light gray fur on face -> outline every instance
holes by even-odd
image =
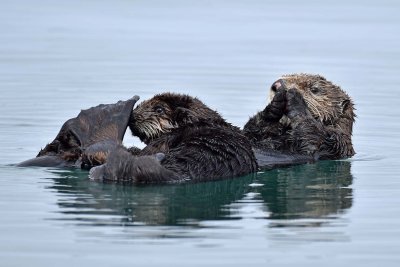
[[[344,103],[351,103],[350,97],[338,86],[327,80],[323,77],[319,75],[307,74],[302,73],[298,74],[293,74],[281,76],[278,80],[284,80],[284,86],[285,90],[294,89],[301,93],[307,105],[307,107],[315,119],[328,124],[333,124],[335,120],[342,115]],[[272,90],[272,86],[269,92],[269,101],[271,102],[276,93]],[[286,119],[282,120],[286,122]]]

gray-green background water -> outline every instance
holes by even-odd
[[[2,0],[0,7],[0,266],[195,266],[213,265],[238,266],[296,265],[305,266],[397,266],[400,262],[400,155],[400,89],[400,3],[394,0],[366,1],[357,0],[343,1],[284,0],[214,1],[142,1],[126,0],[100,1]],[[163,91],[183,92],[198,97],[235,125],[242,126],[250,116],[265,106],[268,86],[281,75],[295,72],[319,73],[341,86],[354,98],[358,115],[353,138],[357,155],[350,160],[330,161],[270,171],[247,177],[208,183],[168,186],[134,187],[88,182],[86,172],[37,168],[17,168],[9,165],[35,156],[39,149],[54,138],[64,121],[77,115],[80,110],[102,103],[111,103],[139,94],[143,100]],[[126,136],[125,145],[139,144],[137,140]]]

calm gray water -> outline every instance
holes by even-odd
[[[310,0],[188,1],[80,0],[58,1],[2,0],[0,8],[0,266],[214,266],[294,266],[399,266],[400,260],[400,121],[400,15],[400,3],[395,0],[314,1]],[[95,183],[87,180],[87,172],[36,168],[17,168],[9,165],[35,156],[39,149],[54,138],[64,121],[79,114],[79,110],[103,103],[112,103],[138,94],[144,99],[163,91],[184,92],[198,97],[234,124],[242,127],[249,117],[265,105],[269,85],[281,75],[294,72],[320,73],[341,86],[352,96],[356,104],[358,118],[355,125],[354,140],[357,155],[350,160],[331,161],[270,171],[232,180],[190,185],[137,187]],[[139,144],[137,140],[126,136],[125,145]]]

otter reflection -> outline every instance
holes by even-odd
[[[277,169],[265,174],[261,180],[265,184],[260,193],[263,199],[267,204],[270,213],[269,218],[278,219],[315,218],[326,216],[333,216],[344,211],[352,206],[352,188],[350,188],[353,178],[351,174],[351,163],[347,161],[321,161],[316,164],[311,164],[294,166],[289,169]]]
[[[352,184],[351,163],[346,161],[322,161],[315,164],[295,166],[290,168],[277,169],[260,174],[245,177],[205,183],[139,187],[114,184],[93,183],[87,180],[87,173],[79,170],[72,171],[57,171],[59,178],[54,178],[54,185],[50,188],[60,193],[58,203],[61,209],[62,219],[93,225],[181,225],[196,225],[198,221],[213,220],[241,219],[241,214],[236,205],[229,205],[244,199],[248,193],[253,193],[258,204],[260,200],[264,203],[263,208],[269,216],[265,219],[291,219],[327,217],[331,218],[351,207],[352,203],[352,189],[348,187]],[[252,205],[252,201],[242,201],[240,205]],[[262,184],[262,186],[249,186],[254,183]]]

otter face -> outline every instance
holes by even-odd
[[[185,95],[170,93],[163,93],[143,102],[132,111],[129,126],[133,135],[139,137],[141,141],[147,144],[153,140],[158,138],[164,134],[168,133],[177,128],[202,122],[217,122],[221,124],[225,122],[219,114],[206,106],[198,99]]]
[[[157,96],[149,100],[143,102],[139,105],[132,111],[131,118],[129,124],[132,134],[139,137],[141,141],[147,143],[165,133],[169,132],[178,126],[174,123],[172,119],[173,111],[167,102],[161,100],[160,97]]]
[[[278,90],[282,90],[294,89],[301,93],[307,105],[309,111],[310,111],[314,118],[319,120],[325,124],[335,124],[338,119],[345,113],[352,121],[354,117],[353,108],[353,104],[349,96],[338,86],[327,80],[323,77],[319,75],[305,74],[292,74],[290,75],[284,75],[271,86],[270,93],[270,100],[272,100]]]

